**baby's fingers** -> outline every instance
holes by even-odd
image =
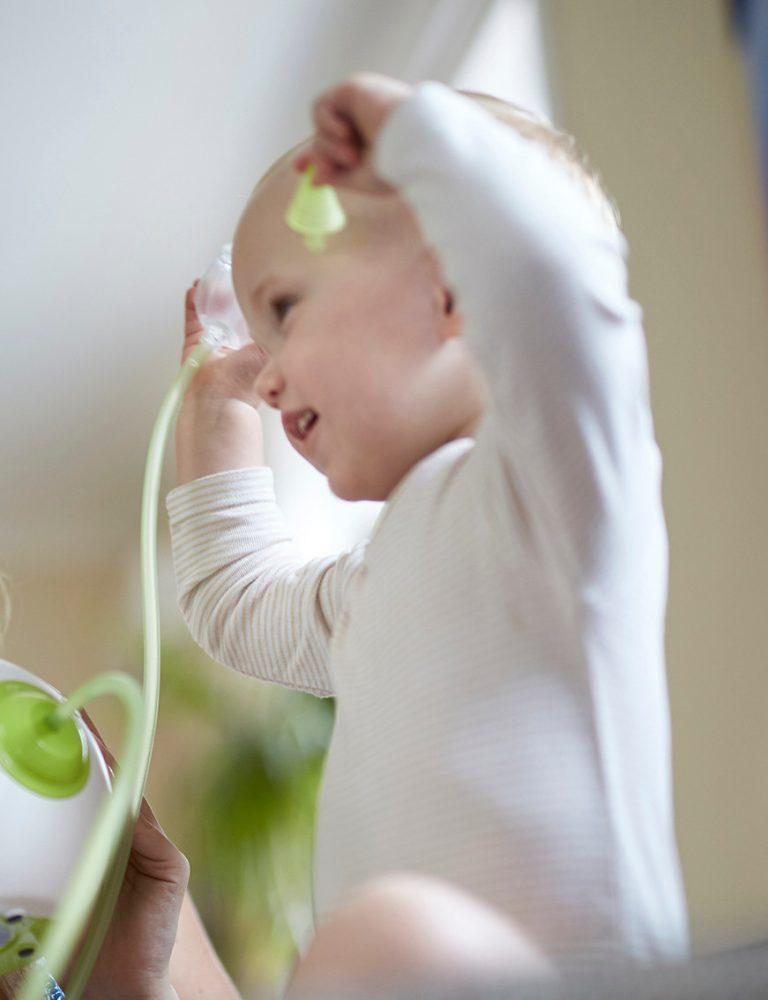
[[[367,145],[362,135],[350,116],[337,101],[334,92],[320,96],[313,104],[312,115],[315,127],[315,134],[310,148],[301,158],[302,166],[296,166],[298,170],[303,170],[309,162],[314,162],[316,168],[315,185],[337,181],[346,171],[351,171],[360,166],[365,154]]]
[[[190,336],[194,336],[198,339],[203,330],[197,312],[194,299],[195,291],[198,281],[195,281],[191,287],[187,290],[185,300],[185,339]]]
[[[360,167],[363,157],[361,151],[349,143],[316,132],[311,146],[307,152],[298,157],[294,164],[298,170],[303,171],[310,162],[315,164],[315,173],[312,185],[317,186],[324,184],[349,183],[350,173]]]
[[[334,107],[328,102],[320,99],[314,109],[315,121],[319,130],[341,141],[346,142],[354,141],[362,144],[362,140],[353,123],[344,113]]]
[[[315,142],[316,151],[320,158],[324,158],[333,167],[344,169],[351,169],[359,164],[361,157],[361,152],[348,142],[324,135],[317,135]]]
[[[184,361],[191,350],[200,340],[204,332],[204,329],[199,319],[196,308],[194,299],[196,286],[199,281],[195,281],[191,287],[187,290],[185,298],[184,337],[182,356],[182,362]]]

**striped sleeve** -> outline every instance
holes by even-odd
[[[179,606],[193,638],[214,660],[257,678],[325,697],[335,694],[328,668],[329,641],[366,546],[365,540],[346,552],[307,560],[300,555],[275,499],[272,469],[262,466],[215,473],[175,488],[166,497]]]

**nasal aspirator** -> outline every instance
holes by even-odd
[[[189,383],[212,351],[219,347],[239,348],[250,342],[248,327],[235,299],[231,269],[231,244],[225,245],[196,287],[195,304],[205,334],[190,353],[165,398],[152,431],[146,463],[141,512],[141,570],[144,641],[143,689],[131,676],[113,671],[96,676],[67,698],[31,672],[0,659],[0,976],[29,966],[20,1000],[36,1000],[63,996],[54,979],[63,974],[79,942],[81,946],[67,986],[67,1000],[81,998],[109,924],[122,881],[149,768],[159,700],[160,641],[157,574],[157,509],[164,452],[169,432]],[[312,186],[315,167],[312,163],[304,171],[284,218],[289,228],[303,236],[307,249],[321,253],[329,236],[345,227],[347,219],[332,185]],[[88,701],[105,694],[118,697],[125,707],[126,723],[117,776],[113,782],[97,743],[78,711]],[[80,941],[88,922],[88,935]]]

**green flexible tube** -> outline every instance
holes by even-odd
[[[49,975],[60,978],[81,936],[89,915],[93,911],[92,924],[67,987],[67,1000],[80,1000],[106,933],[123,880],[135,823],[138,817],[150,764],[158,713],[160,678],[160,629],[157,572],[157,514],[164,453],[168,435],[188,385],[215,346],[203,340],[190,353],[162,403],[151,435],[145,470],[141,519],[141,566],[144,642],[143,698],[137,682],[127,674],[112,672],[91,679],[55,710],[52,722],[71,714],[92,698],[109,692],[121,698],[126,708],[127,720],[120,764],[112,793],[97,820],[40,948],[46,959],[31,967],[19,1000],[42,1000]]]
[[[141,751],[141,780],[136,783],[134,794],[134,816],[138,816],[149,768],[157,721],[160,681],[160,650],[161,646],[157,570],[157,513],[164,452],[170,430],[187,389],[198,370],[215,347],[204,340],[191,351],[163,401],[151,435],[145,470],[141,519],[141,565],[144,633],[144,702],[147,715],[147,724],[143,735]]]
[[[89,977],[108,927],[121,886],[130,849],[134,824],[138,815],[149,769],[158,713],[160,677],[160,652],[161,646],[157,576],[157,511],[163,460],[169,432],[190,382],[215,345],[203,341],[196,346],[187,358],[163,401],[150,438],[145,471],[141,518],[141,565],[144,647],[144,700],[146,725],[143,736],[140,761],[140,771],[135,780],[135,792],[131,813],[131,822],[117,846],[115,861],[103,887],[102,894],[95,907],[92,928],[67,987],[67,998],[79,1000]]]
[[[127,721],[122,755],[124,761],[113,792],[108,798],[86,843],[58,910],[40,947],[46,959],[33,967],[25,982],[20,1000],[41,1000],[49,973],[58,979],[77,943],[106,870],[112,859],[114,842],[125,824],[133,799],[131,776],[137,774],[144,716],[141,691],[137,682],[125,673],[111,672],[93,678],[77,690],[70,699],[54,710],[54,717],[63,718],[70,715],[92,698],[108,693],[118,696],[126,708]]]

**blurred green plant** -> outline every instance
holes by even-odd
[[[183,823],[177,841],[191,863],[190,890],[219,956],[239,986],[275,987],[285,976],[312,921],[311,871],[316,798],[333,722],[334,702],[243,678],[226,678],[236,683],[221,683],[223,667],[214,664],[192,642],[163,645],[160,726],[191,725],[197,731],[209,730],[203,755],[189,755],[189,766],[180,768],[174,790],[175,808]]]

